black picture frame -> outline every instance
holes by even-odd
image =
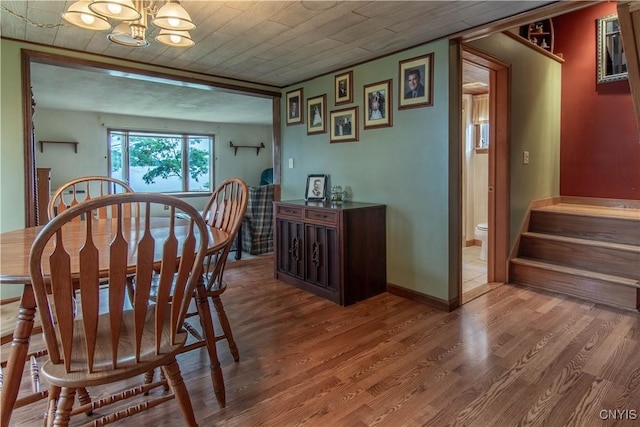
[[[307,176],[306,186],[305,193],[305,200],[310,201],[322,201],[326,200],[327,188],[328,176],[325,174],[312,174]]]

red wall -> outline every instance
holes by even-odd
[[[640,145],[628,80],[596,85],[596,19],[616,13],[616,2],[604,2],[566,15],[553,18],[554,34],[554,52],[563,54],[565,60],[562,69],[561,132],[560,165],[560,195],[640,200]]]

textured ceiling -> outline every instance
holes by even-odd
[[[151,45],[145,48],[123,47],[107,41],[106,33],[81,29],[62,22],[60,16],[73,1],[2,0],[0,31],[3,38],[19,40],[193,72],[282,87],[324,74],[334,72],[368,60],[525,12],[553,2],[549,1],[210,1],[184,0],[180,3],[190,14],[197,27],[190,32],[197,45],[187,49],[167,47],[153,40],[158,31],[151,23],[146,33]],[[142,82],[117,77],[85,75],[80,72],[37,66],[34,73],[34,93],[41,106],[49,105],[63,93],[70,96],[66,85],[70,82],[77,88],[82,81],[83,93],[78,93],[77,102],[86,101],[81,109],[97,109],[96,99],[121,113],[132,114],[128,109],[140,112],[148,111],[159,117],[167,114],[161,110],[169,106],[174,110],[171,116],[178,118],[184,113],[192,119],[201,120],[200,113],[213,121],[225,120],[225,115],[233,115],[239,123],[271,121],[270,101],[262,99],[161,84],[168,94],[161,96],[151,83],[133,92]],[[262,108],[267,102],[269,106],[256,118],[254,108]],[[116,90],[111,82],[100,83],[104,79],[117,79]],[[65,99],[67,109],[76,101]],[[134,106],[136,98],[147,103]],[[219,110],[216,106],[223,106],[228,113]],[[98,87],[108,88],[105,94]]]

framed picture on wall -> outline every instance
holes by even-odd
[[[310,201],[323,201],[326,199],[327,181],[327,175],[321,174],[311,174],[313,175],[308,175],[306,184],[305,195],[305,200]]]
[[[353,71],[348,71],[348,72],[341,74],[336,75],[334,84],[335,88],[335,105],[340,105],[349,103],[353,102]]]
[[[398,78],[399,84],[399,91],[398,96],[399,100],[398,109],[405,109],[429,106],[433,105],[433,62],[434,54],[430,53],[425,55],[404,60],[399,62],[399,74]]]
[[[364,86],[364,129],[371,129],[383,127],[392,127],[392,79],[382,81]]]
[[[307,99],[307,135],[326,133],[326,94],[323,95]]]
[[[303,113],[303,107],[302,103],[303,101],[303,89],[299,88],[286,94],[286,125],[293,125],[302,124],[304,116]]]
[[[358,141],[358,106],[355,107],[332,111],[330,114],[330,126],[331,130],[330,139],[330,143],[342,142]]]

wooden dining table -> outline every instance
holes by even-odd
[[[3,372],[3,382],[0,405],[1,419],[1,427],[7,427],[18,396],[36,313],[36,303],[29,272],[29,256],[32,244],[42,227],[38,226],[21,229],[0,234],[0,288],[23,286],[19,312],[14,330],[12,343],[6,369]],[[132,273],[135,271],[137,253],[134,246],[137,236],[143,232],[144,223],[132,217],[123,219],[124,237],[132,246],[128,252],[127,264]],[[71,265],[72,275],[79,275],[79,265],[75,249],[84,243],[84,229],[79,222],[64,225],[71,231],[65,234],[69,240],[64,242],[72,257]],[[209,353],[212,360],[212,378],[214,390],[217,395],[224,392],[224,383],[217,356],[213,331],[205,327],[204,336]],[[95,244],[99,248],[108,248],[110,243],[115,221],[108,219],[95,220],[93,231]],[[217,251],[229,242],[230,236],[226,232],[209,227],[209,252]],[[162,239],[168,235],[170,217],[153,217],[150,222],[150,230],[156,239]],[[109,250],[100,250],[101,256],[99,260],[101,276],[107,277],[109,268]],[[203,325],[211,325],[209,304],[198,304],[198,309],[203,319]],[[183,220],[185,225],[176,227],[176,236],[179,241],[186,236],[188,230],[187,221]],[[162,250],[158,247],[155,259],[160,263]],[[199,283],[196,292],[204,291],[204,283]],[[44,270],[45,278],[49,272]]]

